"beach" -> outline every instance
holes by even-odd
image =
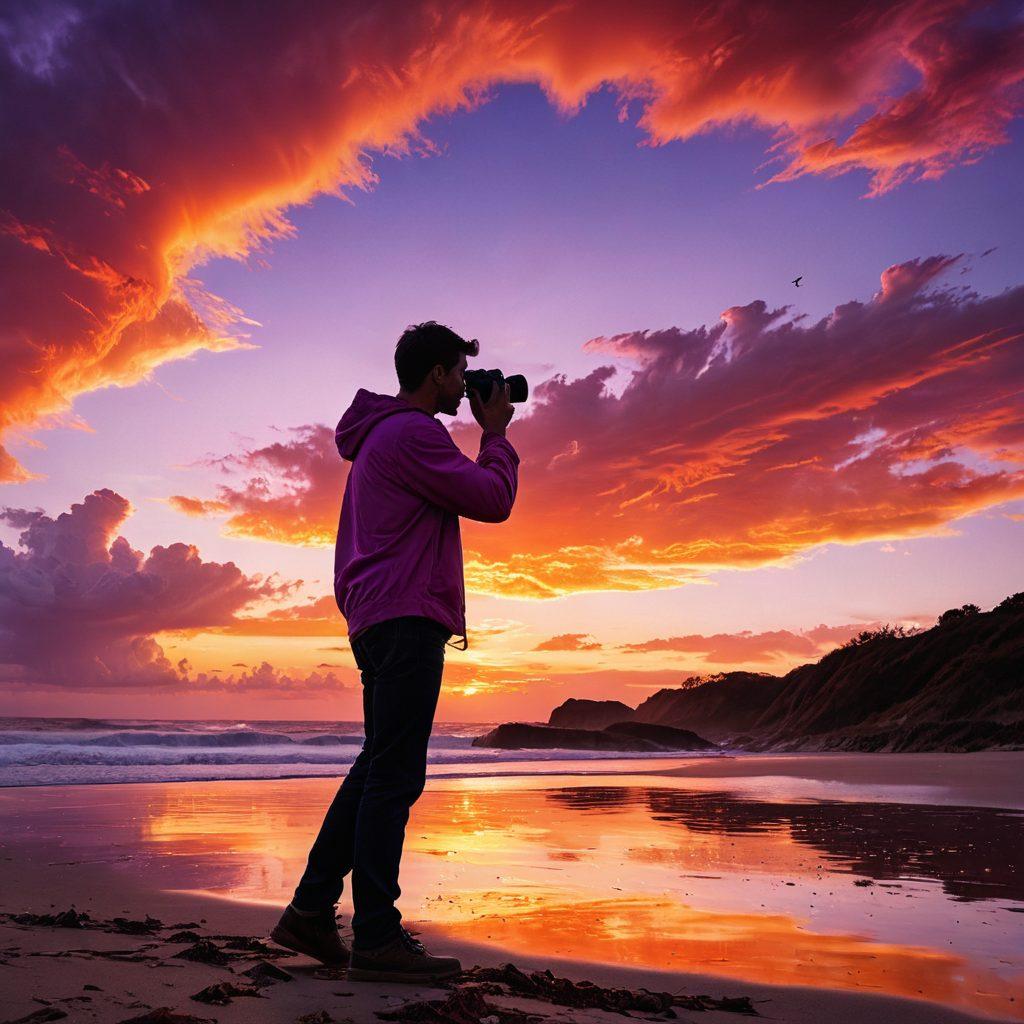
[[[458,954],[465,968],[506,964],[600,985],[713,997],[747,997],[760,1016],[782,1021],[1023,1019],[1024,974],[1024,829],[1019,788],[1020,753],[963,755],[780,755],[666,759],[436,765],[409,824],[401,879],[403,916],[433,952]],[[451,999],[451,990],[351,984],[304,957],[228,948],[227,942],[265,938],[290,894],[337,778],[293,778],[4,788],[0,792],[3,869],[0,939],[4,1021],[61,1009],[75,1020],[120,1022],[161,1007],[204,1019],[286,1021],[323,1009],[334,1020],[376,1021],[375,1012],[420,999]],[[221,980],[250,984],[243,972],[262,960],[287,970],[293,980],[262,985],[259,998],[236,997],[223,1008],[190,997]],[[622,1014],[494,995],[490,1005],[527,1008],[545,1020],[622,1020]],[[183,930],[226,951],[221,965],[177,958],[193,945]],[[55,927],[20,915],[52,915],[72,908],[89,915],[83,928]],[[352,910],[348,891],[338,907],[344,936]],[[700,1020],[737,1019],[738,1013],[703,1009]],[[672,1011],[685,1020],[698,1011],[681,1007]]]

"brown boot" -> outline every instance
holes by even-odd
[[[270,935],[271,940],[288,949],[308,955],[328,966],[345,966],[349,963],[350,951],[339,935],[334,915],[334,907],[316,916],[302,916],[289,905]]]
[[[428,955],[422,944],[411,935],[405,928],[401,928],[399,934],[385,945],[370,949],[353,948],[347,975],[347,981],[370,981],[419,983],[446,978],[461,972],[461,962],[453,957],[439,957]]]

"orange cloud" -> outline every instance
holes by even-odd
[[[98,168],[90,168],[77,158],[67,146],[58,146],[57,154],[65,161],[68,175],[67,182],[79,186],[113,206],[121,210],[126,209],[127,201],[131,198],[149,191],[151,186],[137,175],[119,168],[112,168],[105,162]]]
[[[292,428],[289,440],[203,462],[207,466],[215,466],[223,472],[240,474],[243,478],[237,485],[219,485],[217,501],[174,495],[167,500],[173,508],[191,516],[229,515],[223,531],[228,536],[312,546],[329,546],[334,544],[341,501],[348,465],[338,455],[334,440],[334,431],[322,425]]]
[[[0,161],[5,188],[0,220],[0,303],[6,311],[0,341],[0,434],[49,422],[84,392],[145,381],[159,365],[199,352],[245,349],[246,317],[189,281],[188,270],[212,256],[243,258],[294,232],[283,211],[315,197],[374,185],[370,153],[432,151],[419,128],[431,114],[476,107],[502,82],[536,82],[559,109],[572,113],[603,85],[618,91],[624,120],[634,109],[651,146],[738,124],[773,130],[774,182],[812,173],[868,172],[873,195],[915,178],[934,178],[1001,145],[1018,107],[1023,34],[1012,12],[964,0],[819,4],[760,0],[711,8],[648,2],[467,1],[454,7],[381,1],[352,8],[347,4],[248,7],[242,32],[231,7],[194,10],[186,5],[24,7],[6,16],[0,51],[5,146]],[[0,447],[0,480],[16,483],[34,474]],[[239,530],[264,529],[242,520]]]
[[[1013,97],[1024,77],[1024,29],[1018,20],[1013,26],[999,26],[979,20],[974,25],[964,24],[953,35],[938,4],[933,7],[936,23],[903,42],[903,55],[918,75],[918,84],[904,96],[894,99],[855,128],[842,143],[833,138],[816,142],[801,131],[778,145],[788,164],[769,181],[788,181],[808,173],[841,174],[855,168],[869,167],[873,171],[868,196],[878,196],[912,179],[935,180],[960,163],[974,163],[993,148],[1009,141],[1007,127],[1020,100]]]
[[[208,631],[240,636],[313,637],[337,637],[346,630],[333,594],[311,600],[305,604],[274,609],[262,616],[237,616],[231,623]],[[345,647],[327,648],[333,650],[349,650]]]
[[[598,650],[602,648],[601,644],[593,640],[589,634],[569,633],[555,636],[543,641],[534,647],[534,651],[575,651]]]
[[[958,258],[940,256],[890,267],[871,301],[845,303],[814,324],[758,301],[727,309],[717,325],[636,332],[589,340],[584,349],[633,362],[630,379],[617,397],[605,386],[617,370],[604,364],[577,381],[559,375],[535,386],[528,413],[511,421],[510,438],[521,455],[521,484],[514,513],[503,529],[463,522],[467,587],[477,593],[542,599],[580,591],[657,589],[704,581],[710,571],[788,564],[816,546],[945,534],[962,517],[1024,497],[1024,418],[1020,413],[1019,383],[1024,377],[1024,286],[985,299],[964,290],[926,288]],[[263,472],[255,484],[217,494],[265,538],[303,544],[311,534],[333,544],[339,500],[339,459],[325,458],[329,427],[308,428],[287,448],[284,507]],[[473,452],[477,428],[460,423],[452,432],[465,451]],[[272,463],[256,452],[238,457],[269,472]],[[572,544],[565,543],[566,523],[572,523]],[[312,495],[309,512],[301,504],[304,494]]]
[[[167,500],[171,507],[182,514],[193,517],[203,517],[225,513],[231,511],[231,506],[224,502],[198,499],[180,495],[172,495]]]

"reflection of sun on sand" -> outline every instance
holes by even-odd
[[[530,955],[716,975],[748,981],[880,992],[1006,1015],[1021,981],[1019,966],[964,952],[970,927],[997,942],[994,928],[977,928],[982,913],[1012,939],[1016,914],[997,914],[984,902],[951,903],[950,898],[977,886],[980,863],[954,834],[947,845],[961,850],[954,864],[933,848],[946,820],[958,821],[963,808],[809,801],[766,803],[681,779],[593,776],[580,778],[446,780],[433,782],[414,810],[407,834],[401,905],[408,920],[441,928],[457,939],[495,947],[512,958]],[[336,781],[319,779],[259,783],[213,783],[151,787],[145,814],[138,815],[141,841],[180,865],[181,887],[245,902],[279,904],[287,899]],[[987,844],[984,855],[998,861],[1019,824],[1005,812],[979,808],[970,821],[1001,832],[1000,845]],[[903,882],[892,888],[857,888],[858,874],[879,863]],[[910,850],[914,860],[911,881],[898,873]],[[986,874],[1009,899],[1011,880]],[[943,872],[958,863],[962,874],[948,882]],[[945,934],[954,916],[958,921],[955,935]],[[1012,853],[999,871],[1013,869]]]
[[[453,903],[440,898],[430,907],[436,922],[451,927],[461,938],[515,952],[704,973],[777,984],[877,991],[940,1002],[948,1005],[1006,1013],[1007,1002],[1020,992],[1020,978],[1013,982],[971,965],[964,958],[925,948],[889,945],[853,935],[819,934],[803,929],[796,919],[778,914],[721,913],[699,910],[665,898],[643,897],[565,902],[563,892],[532,890],[529,894],[488,891],[464,893]]]

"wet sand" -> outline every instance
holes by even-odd
[[[1021,783],[1024,753],[992,751],[967,754],[929,753],[886,754],[769,754],[693,759],[674,767],[658,768],[657,774],[697,779],[732,780],[731,785],[749,792],[759,789],[778,798],[786,789],[785,779],[804,782],[806,792],[842,800],[852,794],[881,801],[906,803],[939,804],[1024,809],[1024,787]]]
[[[654,773],[432,779],[410,822],[403,872],[402,912],[434,951],[459,954],[465,965],[507,963],[595,982],[714,996],[751,996],[761,1014],[774,1020],[961,1020],[985,1015],[1022,1020],[1024,975],[1024,833],[1011,780],[1024,766],[1024,755],[792,755],[659,764]],[[336,780],[305,779],[0,790],[4,913],[44,913],[74,905],[96,919],[157,917],[167,924],[197,922],[201,934],[266,935],[293,886]],[[148,936],[19,925],[0,921],[0,1020],[20,1018],[49,1001],[81,1020],[120,1021],[144,1012],[135,1002],[218,1020],[287,1020],[320,1008],[339,1019],[374,1020],[373,1010],[416,997],[405,986],[364,986],[315,977],[313,962],[301,957],[278,961],[298,982],[269,987],[265,999],[238,998],[224,1009],[192,1002],[190,994],[253,963],[239,960],[221,968],[174,959],[167,928]],[[606,1012],[533,1005],[530,1009],[560,1020],[622,1020]],[[140,951],[154,960],[121,961],[84,953],[42,956],[91,947]],[[698,1019],[737,1019],[715,1011]],[[89,1001],[52,1002],[85,994]]]

